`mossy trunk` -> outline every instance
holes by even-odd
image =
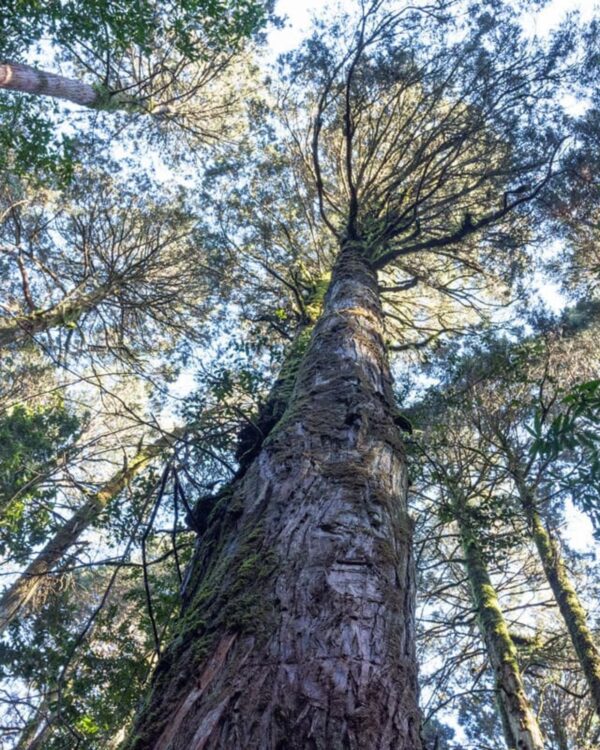
[[[99,286],[93,290],[86,292],[75,290],[62,300],[52,307],[25,315],[17,315],[12,319],[0,321],[0,346],[5,346],[27,340],[37,334],[59,327],[74,327],[78,319],[85,313],[93,309],[107,297],[112,290],[110,286]]]
[[[356,246],[345,246],[338,259],[321,316],[298,368],[294,389],[284,413],[241,478],[222,495],[203,538],[186,591],[186,602],[175,638],[158,665],[151,692],[128,746],[137,750],[237,750],[420,749],[414,634],[414,576],[411,555],[411,526],[406,507],[406,470],[401,438],[394,422],[394,403],[383,337],[383,321],[375,273]]]
[[[484,557],[472,531],[464,520],[458,518],[466,570],[480,629],[485,645],[489,661],[494,673],[496,698],[506,743],[509,750],[543,750],[543,738],[538,724],[526,696],[517,658],[517,651],[511,637],[499,603],[498,597],[489,575]]]
[[[311,339],[315,324],[322,314],[324,299],[331,275],[327,274],[314,282],[312,290],[308,295],[282,367],[272,387],[255,420],[247,425],[240,431],[236,453],[240,468],[239,474],[243,473],[258,454],[265,439],[284,414],[291,398],[299,367]]]
[[[528,521],[532,537],[537,549],[545,574],[568,630],[571,640],[590,690],[590,694],[597,714],[600,716],[600,654],[588,625],[586,612],[569,577],[561,552],[559,544],[552,538],[536,508],[535,498],[522,479],[518,484],[521,502]]]

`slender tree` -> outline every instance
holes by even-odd
[[[474,604],[477,610],[481,629],[489,658],[495,674],[497,698],[504,731],[507,748],[526,748],[530,750],[537,750],[544,747],[542,735],[536,718],[526,697],[517,659],[517,651],[502,613],[497,594],[485,565],[483,553],[474,536],[473,532],[463,518],[459,516],[459,524],[465,561],[465,566],[469,580]]]
[[[509,456],[509,463],[523,511],[527,519],[531,536],[535,544],[545,573],[571,638],[575,650],[586,678],[597,714],[600,716],[600,649],[590,627],[586,610],[579,597],[567,569],[559,543],[545,524],[539,509],[541,504],[524,475],[524,467],[517,461],[509,446],[505,445]]]
[[[475,456],[482,453],[495,465],[496,480],[504,493],[513,493],[517,502],[513,512],[520,512],[526,521],[526,532],[534,543],[547,580],[565,625],[589,688],[592,703],[600,716],[598,699],[599,651],[586,609],[568,572],[561,543],[554,525],[550,526],[545,516],[552,517],[557,498],[565,500],[565,488],[576,493],[586,489],[559,478],[571,475],[569,457],[535,451],[534,435],[543,433],[548,427],[565,425],[561,418],[561,396],[579,380],[585,380],[597,373],[597,321],[591,306],[584,318],[576,311],[567,311],[561,319],[520,344],[494,341],[487,351],[481,351],[457,368],[460,374],[449,387],[448,402],[458,408],[455,414],[468,427],[463,440]],[[578,366],[565,370],[561,363],[578,359]],[[570,458],[576,474],[581,457],[573,454]]]
[[[434,398],[434,405],[422,404],[418,412],[421,429],[416,449],[421,457],[422,471],[418,479],[425,490],[436,495],[440,521],[455,525],[461,561],[468,584],[470,597],[484,644],[489,665],[493,671],[496,703],[507,749],[514,750],[523,747],[531,750],[544,747],[543,735],[528,698],[521,667],[521,659],[497,590],[489,571],[490,563],[497,568],[510,568],[512,562],[508,550],[521,545],[514,520],[510,529],[510,511],[503,503],[502,487],[494,473],[494,459],[489,461],[469,441],[470,429],[458,411],[446,410],[442,428],[437,422],[439,412]]]
[[[37,590],[44,585],[45,579],[76,543],[79,538],[98,517],[106,507],[111,502],[127,487],[130,481],[154,459],[169,448],[181,435],[176,431],[164,436],[147,446],[142,446],[123,468],[107,481],[81,505],[63,525],[2,595],[0,599],[0,631],[4,630],[16,616],[21,615],[28,602],[35,596]]]

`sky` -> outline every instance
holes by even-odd
[[[303,34],[309,27],[312,16],[332,4],[329,0],[277,0],[276,9],[277,13],[282,16],[287,16],[287,24],[283,29],[273,30],[269,35],[269,46],[275,55],[293,49]],[[535,14],[528,15],[523,24],[525,28],[530,34],[543,36],[558,26],[566,13],[576,10],[580,12],[583,20],[591,19],[595,9],[600,5],[589,0],[550,0],[542,10]],[[347,1],[342,6],[351,4]]]

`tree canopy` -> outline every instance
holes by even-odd
[[[226,746],[288,746],[324,748],[333,726],[349,747],[396,747],[404,736],[408,750],[592,750],[600,744],[600,648],[597,553],[600,530],[600,395],[598,18],[556,15],[547,34],[529,31],[544,3],[365,0],[323,7],[293,49],[274,60],[269,47],[285,9],[261,0],[8,1],[0,19],[0,580],[0,747],[35,750],[176,748]],[[383,666],[376,683],[337,671],[329,682],[296,675],[304,664],[338,660]],[[256,690],[244,691],[227,670],[256,670]],[[265,678],[265,655],[288,666]],[[280,674],[295,675],[301,708]],[[323,727],[310,711],[325,704],[330,714]],[[263,717],[264,691],[272,678],[272,697]],[[396,694],[384,680],[407,679]]]

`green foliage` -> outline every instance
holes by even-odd
[[[59,463],[77,439],[81,426],[81,420],[58,398],[48,404],[34,407],[23,404],[15,406],[7,413],[0,416],[0,554],[10,552],[16,560],[25,559],[32,545],[38,544],[44,537],[57,487],[51,478],[59,467]]]
[[[42,469],[46,467],[50,459],[61,453],[72,443],[80,425],[80,420],[67,409],[61,401],[59,399],[48,405],[33,407],[22,404],[13,407],[8,414],[0,416],[0,497],[4,505],[21,489],[30,483],[31,479]]]
[[[64,571],[55,576],[38,617],[28,623],[16,622],[11,626],[10,639],[0,642],[0,677],[28,685],[35,695],[44,690],[49,697],[48,709],[53,728],[44,745],[45,750],[68,750],[76,740],[89,750],[104,750],[110,740],[129,723],[147,683],[152,667],[153,638],[142,580],[142,571],[136,556],[135,560],[126,560],[115,582],[111,584],[112,569]],[[168,639],[178,604],[178,584],[171,558],[148,569],[153,598],[154,616],[163,638]],[[156,539],[148,550],[152,559],[165,553],[165,545]],[[96,612],[99,599],[109,590],[104,607]],[[185,565],[189,556],[183,551],[181,561]],[[80,641],[85,629],[85,647]],[[127,562],[138,563],[127,568]]]
[[[596,529],[596,534],[600,537],[600,380],[594,380],[576,385],[562,398],[560,411],[551,421],[549,425],[544,422],[542,413],[539,409],[534,415],[533,424],[527,428],[533,438],[530,449],[532,457],[550,461],[549,470],[553,479],[560,488],[570,493],[576,505],[589,515]]]
[[[597,428],[600,424],[600,379],[576,385],[562,400],[564,411],[554,418],[545,432],[542,436],[542,420],[539,411],[535,416],[532,434],[542,439],[531,448],[533,455],[544,454],[555,458],[565,449],[569,450],[582,449],[588,453],[592,464],[592,468],[596,471],[600,469],[598,452],[600,435]]]
[[[249,36],[265,19],[265,3],[253,0],[169,0],[160,4],[152,0],[140,0],[124,3],[113,0],[75,0],[66,4],[58,0],[7,0],[0,23],[0,37],[2,41],[2,56],[7,58],[22,54],[27,48],[44,40],[68,49],[86,47],[93,50],[98,59],[109,59],[123,54],[133,47],[137,47],[142,54],[150,55],[167,26],[175,31],[174,41],[178,49],[188,57],[200,56],[203,52],[202,44],[235,45],[241,38]],[[200,44],[197,33],[200,29],[206,35]]]
[[[73,178],[75,146],[73,139],[65,135],[56,136],[54,124],[47,117],[48,103],[42,108],[39,102],[20,96],[11,92],[3,92],[0,101],[0,174],[12,174],[19,178],[28,177],[33,181],[43,182],[46,186],[54,182],[59,186],[64,186]]]

